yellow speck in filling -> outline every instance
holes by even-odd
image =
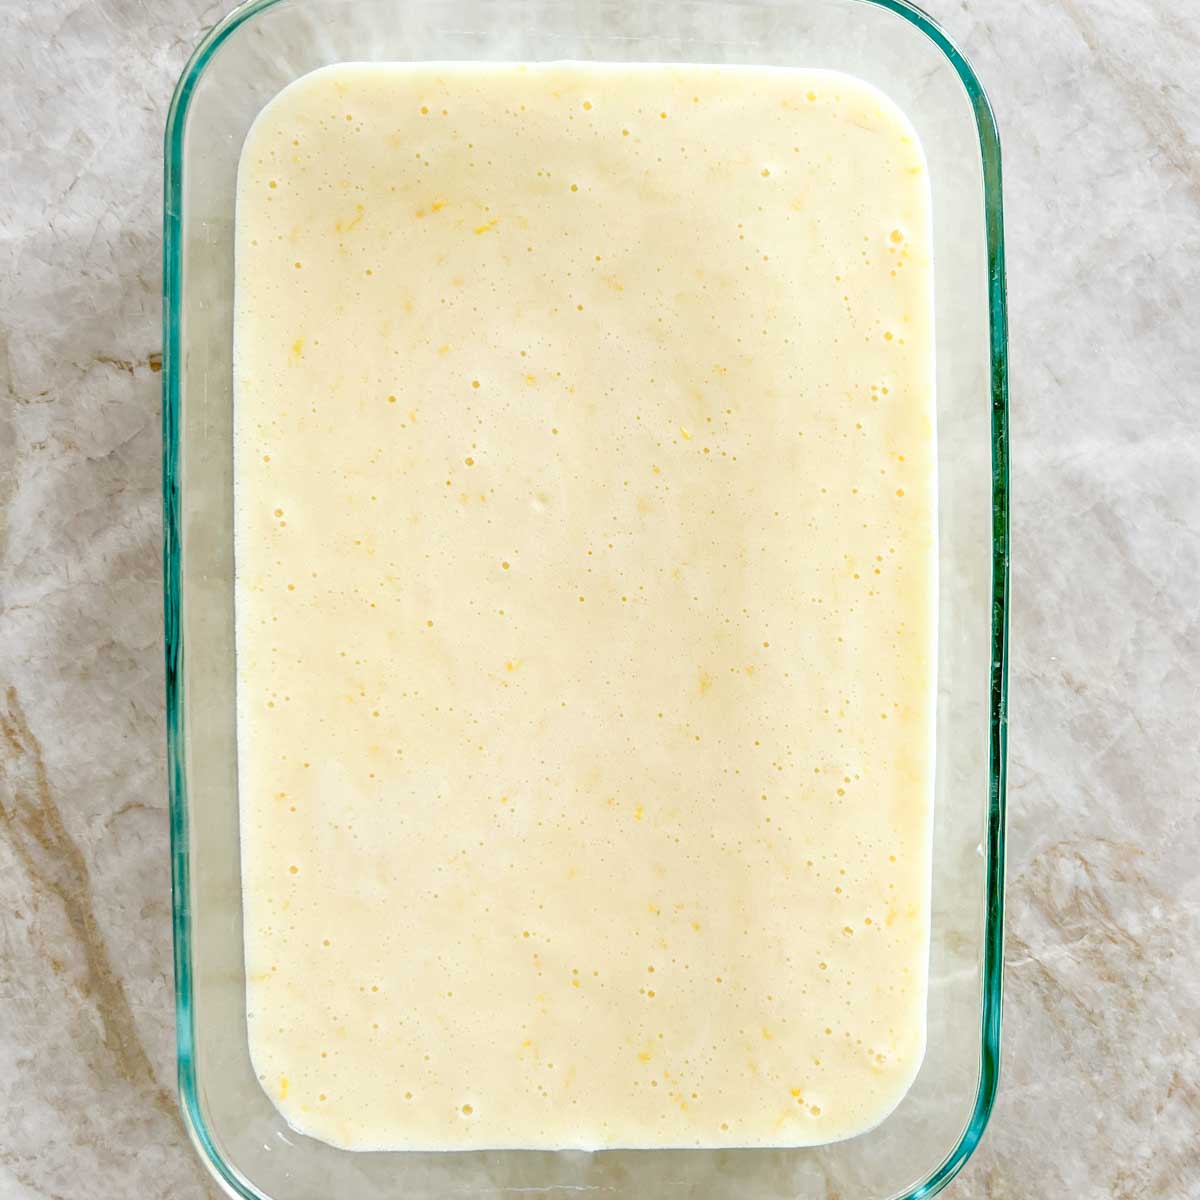
[[[890,237],[891,242],[895,244],[901,243],[904,239],[904,234],[898,229],[896,229],[891,232]]]
[[[422,105],[419,112],[423,115],[428,115],[429,111],[428,106]]]
[[[501,561],[501,565],[504,570],[510,569],[510,563],[507,561]]]
[[[691,440],[692,435],[690,431],[684,427],[680,426],[680,432],[682,436],[685,440]]]
[[[282,1076],[279,1081],[279,1089],[278,1094],[281,1101],[286,1100],[289,1090],[290,1084],[287,1076]]]
[[[480,381],[476,379],[477,380],[472,380],[471,385],[473,389],[479,389],[481,385]]]
[[[586,110],[591,110],[593,106],[591,102],[585,99],[582,106]]]
[[[388,394],[387,400],[389,404],[393,404],[397,403],[397,397],[393,394]]]
[[[464,1115],[469,1116],[474,1112],[473,1107],[469,1104],[464,1104],[461,1110]]]
[[[482,235],[494,229],[499,222],[499,218],[496,218],[477,227],[474,231],[476,235]]]
[[[579,187],[575,184],[571,184],[569,189],[573,192],[577,192]]]
[[[468,456],[464,460],[465,465],[469,467],[474,465],[475,461],[473,457]]]
[[[295,865],[291,865],[289,868],[289,873],[294,875],[298,874],[299,868]]]

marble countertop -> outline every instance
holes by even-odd
[[[1050,1197],[1168,1198],[1200,1195],[1200,998],[1195,750],[1200,671],[1200,339],[1195,335],[1200,228],[1200,9],[1171,0],[925,0],[970,55],[995,104],[1004,144],[1012,327],[1013,589],[1006,1032],[1000,1097],[985,1142],[949,1192],[960,1200]],[[8,52],[0,78],[0,940],[0,1196],[5,1200],[201,1199],[217,1196],[189,1145],[176,1109],[161,648],[160,381],[161,136],[171,90],[189,51],[225,6],[200,0],[9,0],[3,7]]]

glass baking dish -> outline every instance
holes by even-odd
[[[989,104],[971,68],[941,29],[905,0],[596,0],[253,0],[214,27],[192,57],[177,87],[166,130],[164,391],[165,618],[179,1086],[186,1123],[205,1163],[230,1196],[271,1200],[417,1200],[448,1196],[490,1197],[596,1191],[633,1200],[678,1194],[744,1200],[920,1197],[935,1194],[953,1177],[981,1138],[996,1092],[1001,999],[1006,657],[1008,584],[1006,331],[999,147]],[[235,179],[241,146],[253,118],[276,92],[307,71],[339,61],[556,59],[798,66],[846,71],[879,86],[909,116],[924,142],[932,186],[935,259],[940,584],[934,868],[927,1055],[909,1095],[881,1125],[849,1141],[811,1149],[563,1152],[351,1153],[291,1131],[261,1088],[249,1060],[245,1007],[235,733],[232,472],[232,320]]]

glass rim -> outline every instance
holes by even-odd
[[[980,1064],[973,1109],[955,1145],[927,1176],[894,1200],[926,1200],[948,1185],[977,1147],[990,1118],[998,1088],[1002,1008],[1009,604],[1009,443],[1007,313],[1000,139],[990,102],[968,59],[937,22],[910,0],[854,0],[860,4],[889,11],[918,29],[944,54],[962,83],[974,113],[981,157],[988,280],[992,494],[991,611],[989,695],[989,789],[983,850],[985,865]],[[163,561],[167,760],[171,859],[177,1071],[179,1100],[188,1134],[213,1177],[237,1200],[271,1200],[226,1161],[214,1142],[201,1110],[195,1072],[186,754],[184,656],[180,604],[182,538],[179,476],[181,329],[183,141],[192,97],[207,64],[226,39],[254,16],[284,0],[244,0],[209,30],[188,60],[173,93],[164,133],[163,347],[162,417]]]

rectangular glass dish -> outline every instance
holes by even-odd
[[[183,73],[169,117],[166,142],[164,464],[167,696],[173,859],[179,1083],[186,1123],[208,1167],[231,1196],[291,1200],[496,1196],[594,1190],[633,1198],[671,1194],[681,1187],[701,1197],[916,1197],[940,1191],[974,1148],[986,1122],[996,1088],[1000,1015],[1007,542],[1006,367],[999,150],[990,110],[972,71],[942,32],[902,0],[800,0],[788,6],[730,0],[658,6],[601,3],[585,10],[551,0],[412,4],[406,0],[259,0],[239,8],[211,31]],[[856,75],[884,91],[914,123],[927,155],[933,206],[939,501],[938,695],[928,1047],[917,1081],[896,1110],[870,1132],[827,1147],[777,1150],[346,1152],[289,1129],[258,1083],[248,1052],[239,852],[233,596],[233,262],[236,171],[245,134],[262,107],[293,79],[332,62],[424,61],[680,62],[821,68]]]

